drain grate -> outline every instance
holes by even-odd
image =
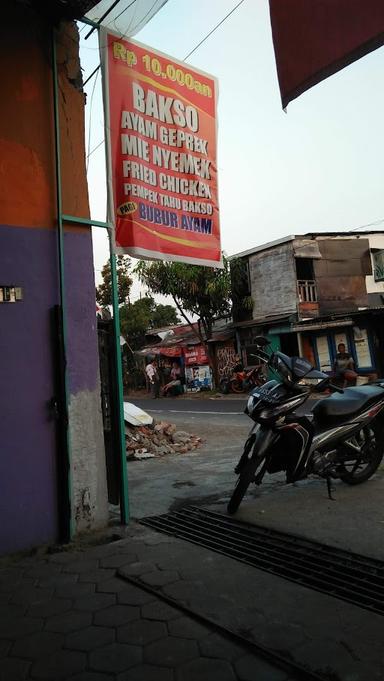
[[[141,523],[163,533],[191,542],[283,578],[384,615],[384,562],[263,527],[242,523],[210,510],[191,506],[168,514],[141,519]]]

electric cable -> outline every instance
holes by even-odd
[[[92,119],[92,110],[93,102],[99,71],[97,71],[92,90],[90,104],[89,118],[88,137],[88,142],[87,146],[88,152],[86,159],[86,172],[88,173],[89,160],[90,152],[89,154],[91,137]]]
[[[240,0],[240,1],[222,20],[203,38],[186,56],[183,60],[184,61],[194,53],[222,24],[232,15],[235,11],[244,1],[245,0]]]

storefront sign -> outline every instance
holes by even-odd
[[[184,351],[185,362],[186,366],[197,365],[204,365],[209,363],[208,355],[204,346],[200,345],[196,345],[196,346],[185,348]]]
[[[186,377],[186,382],[187,390],[192,391],[199,391],[202,389],[208,390],[212,388],[212,377],[209,365],[193,367],[190,366],[186,367],[185,373]]]
[[[213,77],[188,66],[135,41],[126,40],[107,30],[99,32],[104,78],[106,114],[106,134],[108,154],[109,214],[111,222],[115,225],[115,251],[143,258],[178,261],[211,266],[221,266],[221,256],[218,203],[216,146],[216,118],[217,84]]]

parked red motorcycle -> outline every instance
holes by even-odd
[[[234,393],[241,393],[248,392],[254,388],[263,385],[266,381],[262,363],[255,366],[248,368],[240,369],[235,365],[232,370],[231,374],[221,379],[219,385],[220,390],[223,394]]]

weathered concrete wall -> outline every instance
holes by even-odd
[[[99,390],[90,391],[85,390],[71,396],[69,409],[71,442],[72,446],[72,472],[73,482],[72,505],[72,515],[78,532],[84,531],[105,525],[108,514],[106,480],[106,474],[100,475],[101,471],[105,470],[105,462],[104,445],[98,434],[102,428],[102,416]]]
[[[296,290],[296,275],[292,244],[288,243],[251,255],[249,261],[251,288],[251,295],[254,302],[253,313],[253,319],[261,319],[270,315],[285,314],[296,312],[297,295]]]
[[[347,312],[355,311],[362,307],[368,307],[368,297],[366,287],[366,276],[372,272],[368,239],[317,239],[322,258],[314,261],[314,268],[320,314],[328,314],[336,311]]]
[[[56,197],[50,27],[26,5],[9,1],[2,3],[2,20],[0,24],[0,81],[2,85],[2,102],[0,111],[0,284],[23,286],[24,299],[20,302],[0,305],[0,554],[56,540],[58,531],[57,456],[55,437],[55,425],[47,406],[55,391],[50,320],[51,307],[59,302],[58,282]],[[84,481],[87,476],[91,504],[78,505],[78,529],[106,522],[105,464],[102,448],[102,427],[98,404],[99,388],[91,232],[89,228],[67,228],[65,238],[65,262],[68,308],[68,365],[70,389],[70,431],[73,460],[72,478],[74,499],[84,498]],[[60,26],[58,51],[64,212],[86,217],[89,213],[85,167],[84,120],[84,96],[80,89],[77,32],[75,25],[65,23]]]
[[[89,231],[84,232],[66,233],[64,242],[65,252],[65,270],[67,285],[67,302],[70,313],[68,319],[68,372],[70,397],[69,422],[72,464],[72,496],[73,500],[72,513],[74,525],[79,532],[106,524],[108,516],[105,457],[101,408],[96,319],[95,308],[95,289]]]

